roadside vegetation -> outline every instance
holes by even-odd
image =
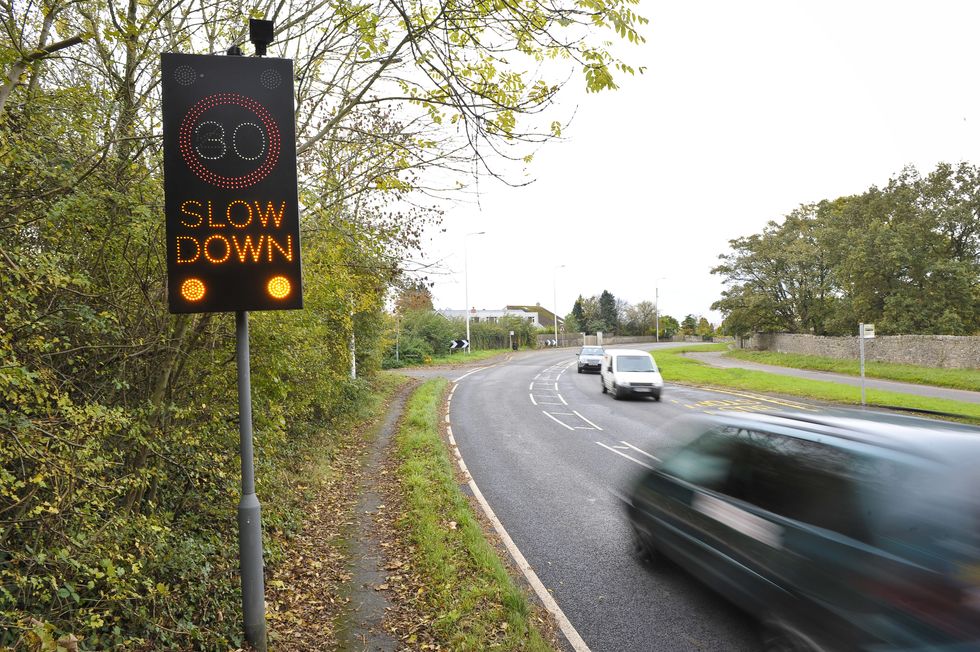
[[[948,369],[902,364],[865,361],[865,376],[896,381],[976,391],[980,391],[980,370],[968,369]],[[829,372],[860,376],[860,360],[844,360],[817,356],[760,351],[749,351],[736,349],[727,352],[725,356],[748,361],[794,368]]]
[[[859,322],[875,324],[878,335],[909,334],[973,335],[980,332],[980,219],[975,206],[980,188],[980,167],[963,161],[957,164],[941,163],[926,174],[907,167],[880,188],[873,186],[862,193],[802,205],[778,221],[770,221],[762,232],[730,240],[731,251],[720,256],[722,263],[713,269],[727,287],[713,307],[724,315],[723,331],[734,336],[763,331],[843,336],[854,335]]]
[[[417,629],[405,643],[410,649],[445,649],[477,652],[490,649],[519,652],[541,652],[554,650],[539,630],[540,620],[522,590],[511,577],[497,550],[489,544],[470,504],[460,491],[454,467],[440,432],[440,418],[447,382],[443,379],[426,382],[410,397],[396,440],[397,476],[403,504],[398,528],[411,544],[411,560],[407,566],[416,577],[416,583],[398,587],[401,600],[411,600],[422,617]]]
[[[726,344],[706,344],[659,350],[655,354],[655,358],[666,381],[727,388],[800,397],[846,404],[860,404],[860,387],[796,378],[743,369],[720,369],[683,355],[691,351],[723,351],[728,349]],[[866,401],[870,405],[949,414],[973,423],[980,423],[980,405],[976,404],[878,390],[867,388]]]
[[[556,95],[575,70],[590,92],[610,90],[635,69],[614,54],[609,30],[628,43],[643,42],[634,0],[559,5],[483,3],[456,12],[437,2],[356,5],[303,0],[281,4],[131,2],[123,6],[55,0],[4,4],[0,50],[0,648],[28,641],[33,649],[75,636],[80,649],[226,649],[242,643],[235,515],[239,478],[234,321],[231,314],[169,314],[160,89],[160,53],[212,54],[248,42],[248,18],[273,19],[276,33],[268,55],[292,59],[305,309],[251,315],[251,371],[257,490],[275,564],[277,535],[298,529],[302,513],[292,507],[292,481],[310,457],[333,449],[357,422],[389,343],[385,309],[391,292],[426,271],[420,255],[427,229],[440,219],[439,203],[467,185],[471,170],[507,177],[546,140],[558,138],[569,115],[555,115]],[[567,65],[526,68],[526,57],[567,61]]]
[[[466,325],[463,319],[450,319],[433,310],[431,296],[427,288],[413,287],[402,291],[396,303],[396,313],[386,318],[387,344],[382,362],[385,369],[434,364],[462,364],[488,358],[509,350],[512,342],[516,342],[520,349],[536,346],[536,338],[539,330],[530,323],[515,316],[504,316],[497,323],[470,322],[470,352],[450,351],[452,341],[466,338]]]

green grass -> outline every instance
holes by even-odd
[[[437,365],[461,365],[484,360],[509,352],[511,349],[492,349],[488,350],[475,350],[468,353],[458,352],[459,353],[434,355],[426,364]]]
[[[980,370],[966,369],[945,369],[903,364],[876,362],[865,362],[865,376],[869,377],[942,387],[980,391]],[[728,353],[728,357],[760,363],[804,369],[824,371],[860,376],[859,360],[842,360],[817,356],[758,351],[733,350]]]
[[[698,345],[658,350],[654,356],[666,381],[787,395],[846,404],[860,404],[860,388],[831,382],[802,379],[743,369],[725,369],[713,367],[699,361],[682,355],[686,351],[722,351],[728,348],[723,344]],[[867,404],[954,414],[969,422],[980,423],[980,405],[976,404],[872,389],[866,389]]]
[[[486,649],[538,652],[552,649],[532,622],[532,612],[524,593],[515,583],[495,550],[488,542],[469,504],[458,488],[447,448],[439,435],[439,416],[448,381],[437,379],[423,384],[408,401],[403,421],[395,440],[399,463],[398,478],[406,493],[406,513],[400,523],[417,547],[416,569],[429,578],[426,591],[418,597],[434,615],[433,626],[445,649],[481,651]]]

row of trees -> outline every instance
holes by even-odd
[[[912,167],[904,170],[883,188],[872,187],[864,193],[801,206],[779,222],[771,221],[762,232],[730,241],[732,251],[720,256],[722,263],[711,271],[723,278],[727,288],[713,307],[725,315],[724,328],[732,334],[767,331],[837,335],[853,334],[859,322],[875,323],[879,334],[913,333],[966,335],[980,333],[980,169],[964,162],[958,165],[942,164],[924,177]]]
[[[161,52],[218,53],[245,41],[248,17],[272,18],[278,31],[269,55],[294,59],[306,310],[255,315],[252,324],[252,372],[257,474],[269,534],[295,529],[300,513],[289,501],[290,474],[312,450],[327,447],[358,407],[365,384],[350,378],[349,337],[355,336],[359,372],[371,375],[385,351],[384,304],[390,285],[401,281],[434,214],[420,207],[421,192],[435,192],[479,167],[526,154],[541,140],[560,134],[560,122],[542,120],[557,91],[568,71],[535,62],[566,58],[579,64],[590,92],[615,87],[614,75],[633,70],[610,54],[598,32],[608,28],[630,42],[640,41],[632,0],[517,0],[503,4],[388,0],[371,4],[263,0],[247,6],[226,0],[108,0],[4,0],[0,9],[0,359],[0,648],[26,637],[35,648],[72,631],[87,649],[226,649],[239,645],[240,621],[234,519],[238,480],[233,321],[229,314],[169,315],[166,310],[159,59]],[[277,536],[270,536],[269,561],[275,564]]]
[[[571,311],[565,318],[565,328],[567,332],[603,333],[630,336],[657,335],[657,306],[651,301],[642,301],[634,305],[617,298],[606,289],[601,294],[587,298],[580,295],[576,300]],[[661,314],[659,318],[660,337],[669,338],[678,333],[686,331],[676,319],[668,315]],[[694,320],[695,316],[689,315],[689,319]],[[695,326],[690,334],[694,334]]]

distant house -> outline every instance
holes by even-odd
[[[533,306],[519,305],[509,305],[505,307],[509,310],[521,310],[527,312],[534,312],[538,317],[538,325],[553,331],[555,327],[555,314],[538,304]],[[561,316],[557,318],[559,332],[564,332],[564,320]]]
[[[528,322],[536,327],[545,327],[537,307],[530,310],[524,309],[529,307],[522,307],[508,306],[504,309],[491,310],[471,308],[469,312],[470,323],[497,323],[504,317],[515,317]],[[439,309],[438,313],[449,319],[466,319],[467,310]],[[549,327],[553,327],[553,318],[548,311],[549,319],[547,323]]]

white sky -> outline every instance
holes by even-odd
[[[638,11],[651,20],[644,30],[648,43],[626,52],[629,61],[649,67],[644,75],[621,79],[619,91],[586,96],[576,76],[559,100],[556,117],[564,119],[578,109],[565,141],[544,145],[529,168],[536,182],[520,189],[483,179],[480,206],[452,205],[427,246],[428,260],[443,260],[443,274],[432,275],[437,308],[464,308],[464,233],[485,230],[487,235],[466,237],[470,306],[490,309],[538,302],[552,310],[555,286],[559,315],[568,313],[577,295],[591,296],[605,289],[632,303],[654,299],[656,278],[662,311],[681,320],[689,312],[719,323],[721,315],[708,310],[723,289],[718,276],[709,273],[732,238],[759,232],[768,220],[778,220],[800,204],[859,192],[881,184],[909,163],[926,173],[940,161],[980,161],[980,2],[870,0],[834,2],[677,1],[669,3],[643,0]]]

